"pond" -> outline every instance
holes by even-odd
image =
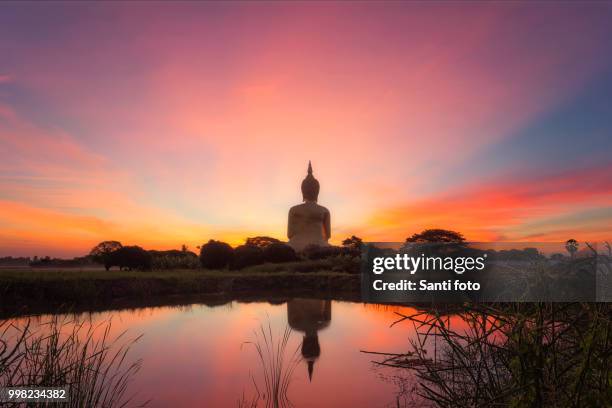
[[[412,325],[402,324],[390,327],[398,318],[396,312],[411,313],[411,308],[326,300],[297,298],[284,302],[231,302],[214,307],[203,305],[156,307],[83,314],[77,320],[103,325],[110,321],[110,339],[127,330],[126,339],[143,335],[129,350],[128,358],[132,360],[142,359],[142,368],[133,376],[129,386],[130,392],[137,392],[136,401],[150,400],[149,407],[194,406],[233,407],[242,406],[267,406],[266,381],[275,376],[273,367],[265,374],[261,356],[267,362],[278,362],[281,355],[288,382],[285,404],[300,407],[396,407],[399,400],[403,406],[419,400],[410,389],[412,382],[408,371],[374,364],[380,355],[363,353],[367,351],[399,353],[408,351],[414,333]],[[284,351],[277,348],[287,327],[291,329]],[[36,325],[49,320],[50,315],[33,318],[31,324]],[[258,355],[257,346],[262,350],[263,356]],[[266,345],[274,345],[267,353]]]

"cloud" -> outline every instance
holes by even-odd
[[[555,227],[542,228],[541,234],[529,232],[529,224],[582,210],[582,208],[612,207],[612,180],[608,177],[612,169],[611,165],[561,172],[553,175],[514,180],[500,179],[484,183],[475,183],[471,186],[462,186],[454,191],[444,193],[425,199],[379,210],[369,220],[363,231],[371,230],[372,239],[395,240],[403,240],[411,234],[426,228],[438,227],[462,231],[470,240],[477,241],[545,239],[565,240],[569,232],[558,220]],[[589,217],[585,216],[580,223],[574,222],[570,234],[583,239],[595,237],[600,240],[606,227],[611,224],[609,217],[604,217],[608,224],[598,224],[600,228],[589,225]]]
[[[498,170],[495,156],[477,173],[468,160],[505,140],[565,102],[610,65],[605,39],[611,34],[605,13],[590,6],[570,14],[573,5],[552,8],[540,5],[445,5],[435,9],[415,4],[268,4],[261,6],[186,3],[143,8],[139,5],[95,5],[121,17],[109,20],[80,8],[54,8],[53,25],[43,19],[35,34],[15,35],[31,25],[31,13],[17,13],[15,25],[0,27],[0,38],[19,39],[3,60],[7,72],[19,72],[19,86],[3,95],[0,109],[0,198],[11,211],[12,235],[51,246],[51,229],[63,240],[63,252],[77,254],[107,235],[152,246],[175,246],[216,237],[236,242],[255,232],[284,238],[287,207],[301,200],[299,186],[309,158],[321,183],[321,202],[332,210],[335,243],[352,232],[385,240],[401,238],[426,226],[457,228],[473,239],[516,239],[536,233],[533,221],[609,203],[603,176],[571,175],[575,162],[560,163],[568,171],[563,176],[489,180]],[[542,226],[547,232],[564,229],[562,220],[554,226]],[[39,218],[40,228],[28,222],[30,216]],[[52,223],[53,216],[63,221],[64,228]],[[456,175],[462,164],[472,170]],[[603,125],[600,134],[609,134],[609,126]],[[557,149],[552,136],[549,150]]]

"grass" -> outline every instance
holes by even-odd
[[[311,273],[326,275],[344,272],[337,268],[338,264],[333,260],[322,259],[324,260],[314,260],[274,264],[270,263],[254,266],[240,270],[177,269],[142,271],[132,271],[113,269],[107,271],[103,269],[83,268],[58,269],[54,268],[0,268],[0,282],[32,280],[43,281],[82,279],[141,279],[145,277],[150,278],[171,279],[178,278],[183,279],[198,278],[204,276],[252,276],[272,274],[283,275],[291,275],[295,273]]]
[[[282,334],[276,339],[272,330],[270,321],[267,326],[261,325],[258,331],[254,332],[255,337],[254,341],[245,342],[245,344],[251,345],[255,348],[261,368],[263,380],[263,385],[259,385],[254,378],[253,382],[257,395],[249,401],[243,396],[238,402],[238,407],[257,407],[262,399],[266,408],[283,408],[292,406],[288,396],[288,390],[295,369],[300,360],[299,348],[295,349],[293,353],[288,353],[287,348],[292,331],[288,325]]]
[[[612,406],[612,307],[605,303],[575,303],[571,304],[539,303],[515,303],[511,304],[465,305],[465,310],[452,317],[439,314],[434,310],[401,316],[400,322],[411,322],[417,338],[411,342],[411,350],[401,354],[386,354],[377,364],[411,371],[416,375],[419,385],[417,392],[421,397],[439,407],[511,407]]]
[[[313,295],[348,294],[358,296],[360,292],[359,275],[329,270],[329,261],[322,260],[279,264],[265,264],[237,271],[192,269],[178,270],[128,271],[96,269],[0,269],[0,315],[18,315],[30,313],[55,312],[58,307],[82,309],[96,309],[109,306],[113,302],[127,300],[131,302],[145,301],[166,296],[217,295],[232,295],[250,293],[264,293],[296,292]]]
[[[82,321],[61,320],[57,316],[33,329],[30,320],[6,320],[0,323],[0,387],[19,386],[58,387],[68,386],[69,402],[61,403],[62,407],[106,407],[145,406],[134,402],[134,394],[128,396],[128,385],[141,366],[141,361],[129,362],[127,358],[130,348],[139,338],[132,340],[124,340],[125,331],[112,340],[110,336],[111,322],[106,322],[96,325]],[[36,406],[55,406],[56,404],[38,402]],[[7,407],[23,405],[5,403]]]

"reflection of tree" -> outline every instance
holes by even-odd
[[[377,364],[411,371],[416,375],[420,385],[417,394],[441,407],[505,406],[609,406],[610,343],[612,339],[611,306],[605,303],[591,304],[515,304],[474,305],[454,316],[442,315],[435,310],[402,316],[398,322],[411,322],[416,334],[408,353],[380,355]]]

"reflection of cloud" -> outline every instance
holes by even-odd
[[[9,75],[0,73],[0,83],[4,83],[11,82],[13,79],[13,77]]]

